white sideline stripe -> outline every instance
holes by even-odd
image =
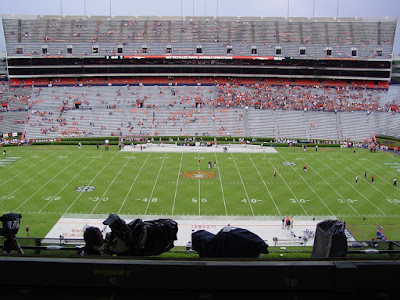
[[[347,181],[339,174],[335,171],[329,167],[328,169],[329,169],[339,176],[345,182],[353,189],[371,204],[384,215],[386,216],[386,213],[385,213],[380,209],[364,195],[359,191],[351,184]],[[345,168],[349,170],[354,174],[355,174],[354,172],[350,170],[346,165]],[[317,158],[320,162],[326,166],[322,161]],[[341,161],[336,161],[341,165],[343,165],[339,162]]]
[[[85,155],[86,154],[83,154],[80,156],[68,165],[65,167],[54,176],[48,181],[38,189],[32,194],[22,203],[16,208],[14,210],[16,211],[32,198],[35,195],[46,186],[55,179],[58,175],[62,173],[73,164]]]
[[[257,172],[263,183],[268,193],[271,198],[272,202],[274,203],[275,207],[277,210],[279,215],[281,215],[281,213],[271,193],[268,187],[260,173],[257,167],[252,159],[248,153],[247,154],[248,156],[253,165],[257,171]]]
[[[334,214],[331,210],[322,199],[315,191],[310,185],[304,178],[304,176],[301,176],[298,172],[294,167],[292,167],[293,169],[299,176],[307,185],[317,197],[324,205],[329,211],[331,215],[335,215]],[[304,163],[303,160],[302,162]],[[281,156],[282,158],[282,155]]]
[[[87,185],[91,185],[91,184],[103,170],[113,159],[117,156],[119,152],[116,152],[116,153],[101,169],[93,178]],[[79,193],[79,194],[72,203],[65,211],[64,214],[68,212],[70,209],[82,195],[84,193]]]
[[[82,169],[72,178],[66,183],[62,189],[57,192],[55,196],[49,201],[46,204],[39,212],[40,213],[51,203],[52,203],[55,198],[71,183],[76,177],[88,167],[96,160],[96,158],[94,159]]]
[[[296,201],[300,206],[303,210],[306,215],[307,217],[308,215],[308,213],[307,212],[302,205],[295,194],[294,194],[292,190],[284,178],[279,172],[278,175],[279,176],[280,176],[285,184],[286,186],[289,190]],[[268,158],[267,160],[275,170],[277,169]],[[264,155],[265,157],[265,154]]]
[[[135,177],[135,178],[130,187],[128,192],[125,197],[118,211],[118,215],[121,212],[122,208],[124,205],[137,179],[143,168],[151,154],[152,153],[149,153],[142,165],[139,171]]]
[[[105,191],[97,202],[97,203],[93,209],[91,213],[93,214],[96,209],[102,201],[102,200],[108,191],[115,181],[118,176],[124,168],[126,165],[131,159],[131,157],[129,157],[126,161],[124,165],[120,169],[111,182]]]
[[[147,202],[146,211],[145,209],[145,213],[146,215],[152,198],[153,196],[154,191],[158,181],[159,176],[163,166],[167,153],[166,152],[163,159],[159,170],[155,181],[154,182],[152,190],[149,198]]]
[[[216,153],[214,153],[216,164],[217,162],[218,174],[218,175],[220,183],[222,193],[222,197],[225,210],[225,215],[228,215],[226,202],[225,199],[224,191],[222,183],[222,175],[220,171],[219,165],[219,161],[218,161]]]
[[[255,215],[252,207],[251,202],[249,197],[245,186],[240,172],[238,166],[237,166],[235,158],[234,159],[232,152],[231,155],[232,159],[234,162],[238,173],[244,190],[247,198],[247,201],[250,207],[251,211],[254,217],[254,215]]]
[[[320,175],[316,169],[310,166],[311,169],[314,170],[315,173],[321,178],[330,186],[333,191],[337,193],[341,199],[345,199],[345,197],[344,197],[334,188],[333,187],[324,177]],[[360,214],[347,200],[346,203],[358,214],[356,215],[360,215]]]
[[[175,192],[173,202],[172,211],[171,213],[173,216],[174,212],[176,199],[177,193],[179,182],[180,175],[181,173],[181,169],[183,157],[183,151],[181,154],[181,158],[179,166],[178,174],[177,176]]]

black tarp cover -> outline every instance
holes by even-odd
[[[228,226],[226,226],[217,234],[215,235],[209,232],[202,230],[192,233],[192,248],[198,253],[200,257],[248,258],[258,258],[261,253],[268,254],[268,245],[257,235],[245,229]]]
[[[343,225],[340,221],[336,220],[326,220],[318,223],[317,225],[313,248],[312,253],[312,258],[325,258],[346,257],[347,253],[347,239],[345,233],[345,229]]]

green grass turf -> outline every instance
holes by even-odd
[[[277,148],[278,154],[258,153],[254,154],[240,153],[173,153],[119,152],[116,147],[111,147],[110,151],[96,150],[96,146],[84,146],[80,149],[76,146],[26,146],[7,148],[7,157],[22,157],[14,162],[0,168],[0,213],[17,212],[23,215],[21,226],[30,225],[31,236],[44,236],[64,213],[92,214],[155,215],[212,215],[251,216],[255,215],[280,216],[290,215],[315,217],[322,216],[335,216],[340,219],[345,219],[352,234],[359,239],[370,239],[375,236],[377,223],[384,225],[384,232],[391,240],[400,240],[400,188],[392,188],[393,178],[400,178],[400,161],[398,156],[385,152],[373,153],[358,149],[349,149],[327,148],[325,153],[311,149],[304,152],[299,148]],[[183,177],[181,173],[197,171],[199,158],[201,170],[207,172],[216,172],[216,177],[209,179],[191,179]],[[94,191],[83,193],[74,190],[83,184],[96,187]],[[217,168],[208,169],[208,161],[217,162]],[[282,165],[282,162],[294,162],[295,166]],[[307,164],[307,172],[303,173],[302,164]],[[375,174],[375,182],[371,183],[371,174]],[[277,178],[273,177],[273,169],[277,170]],[[364,179],[364,171],[368,171],[368,179]],[[19,236],[25,236],[24,230],[20,230]],[[354,182],[359,175],[358,185]]]

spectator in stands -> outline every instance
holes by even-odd
[[[102,234],[99,228],[95,227],[87,227],[85,230],[84,235],[85,245],[82,249],[78,250],[78,255],[82,256],[91,255],[101,255],[99,248],[103,245],[104,241]]]

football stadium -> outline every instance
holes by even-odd
[[[399,270],[400,236],[400,151],[400,59],[395,52],[398,16],[352,17],[290,17],[288,0],[286,17],[222,16],[217,15],[196,15],[193,0],[193,15],[185,16],[181,9],[181,16],[121,15],[110,15],[86,15],[75,15],[63,15],[61,2],[61,14],[1,14],[5,52],[0,61],[0,150],[0,221],[0,263],[2,287],[16,292],[16,297],[40,298],[43,294],[60,293],[62,298],[121,299],[129,296],[207,299],[259,298],[285,296],[295,299],[351,295],[391,300],[398,291],[392,273]],[[227,282],[236,277],[241,282],[236,288]]]

